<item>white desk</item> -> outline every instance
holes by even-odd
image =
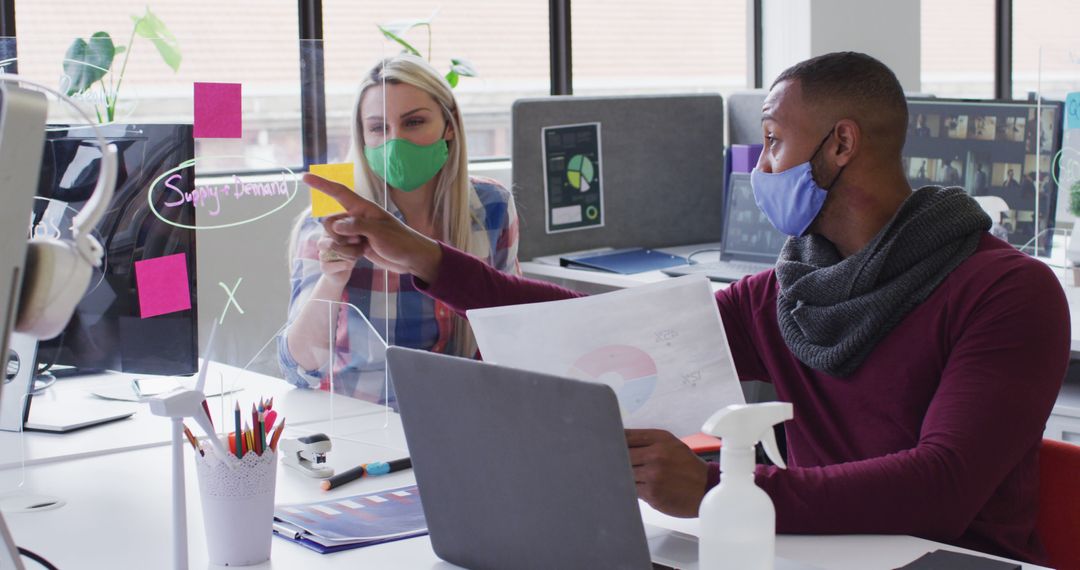
[[[0,469],[80,457],[165,445],[171,441],[170,422],[150,414],[147,404],[135,404],[137,411],[131,418],[63,434],[32,432],[0,432]],[[283,380],[215,363],[208,372],[207,391],[211,391],[220,383],[218,372],[222,373],[226,385],[235,385],[241,391],[207,399],[216,425],[222,427],[222,416],[231,422],[234,402],[240,402],[243,408],[260,397],[273,397],[276,407],[291,427],[324,421],[332,417],[345,417],[376,414],[386,409],[382,406],[317,390],[300,390]],[[42,394],[33,398],[30,415],[33,420],[35,411],[47,406],[68,408],[91,403],[95,406],[125,408],[133,407],[131,403],[103,401],[90,393],[98,387],[117,384],[126,387],[134,375],[117,373],[97,375],[59,380]],[[0,474],[0,493],[6,489]],[[156,378],[145,382],[171,379]]]
[[[68,503],[57,510],[24,514],[4,514],[17,544],[41,554],[61,568],[167,568],[170,562],[171,518],[168,448],[158,447],[32,466],[27,469],[26,492],[58,495]],[[777,542],[777,555],[823,568],[868,570],[898,567],[933,549],[964,550],[906,536],[780,536]],[[255,568],[391,568],[442,569],[457,568],[435,557],[427,536],[326,555],[274,538],[271,561]],[[342,420],[337,424],[363,436],[367,443],[336,439],[328,462],[340,471],[362,462],[398,457],[405,449],[399,422],[393,416],[386,429],[381,413]],[[293,470],[279,466],[276,503],[291,503],[354,495],[414,483],[411,470],[355,482],[324,494],[315,481]],[[208,566],[197,482],[193,461],[186,457],[190,562],[192,569]],[[673,519],[644,506],[643,517],[647,523],[696,535],[695,519]],[[313,424],[286,433],[293,436],[324,426]]]

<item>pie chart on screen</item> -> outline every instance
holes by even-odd
[[[595,168],[593,163],[588,157],[579,154],[571,157],[567,165],[567,179],[571,186],[583,192],[589,191],[595,175]]]
[[[575,361],[567,374],[573,378],[599,382],[609,385],[615,391],[621,407],[628,413],[633,413],[643,406],[655,390],[658,380],[656,364],[648,353],[640,349],[626,345],[609,345],[590,351]]]

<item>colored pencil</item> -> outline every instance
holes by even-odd
[[[269,434],[273,428],[275,422],[277,417],[277,412],[273,410],[269,410],[265,416],[265,431]]]
[[[202,406],[206,415],[210,422],[211,426],[215,425],[214,424],[213,420],[206,398],[202,402]]]
[[[255,436],[256,436],[255,432],[258,428],[259,423],[258,420],[258,413],[255,405],[253,402],[251,411],[252,419],[252,445],[251,449],[257,453],[259,453],[258,447],[258,443]]]
[[[277,444],[282,432],[285,425],[285,420],[282,421],[275,430],[270,442],[270,447],[271,451],[276,452],[276,448]]]
[[[258,425],[255,436],[259,443],[259,450],[260,456],[265,449],[267,441],[265,435],[265,416],[264,411],[260,410],[259,414]]]
[[[200,455],[204,455],[204,452],[201,450],[195,437],[189,428],[185,425],[183,426],[185,435],[193,447]]]
[[[235,454],[238,459],[242,459],[243,455],[242,444],[242,436],[241,415],[238,402],[236,404],[234,413],[235,417]]]

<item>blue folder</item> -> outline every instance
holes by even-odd
[[[273,529],[275,535],[321,553],[327,553],[399,540],[427,534],[427,527],[417,486],[413,485],[377,492],[304,504],[280,505],[275,508]]]
[[[576,256],[565,256],[560,258],[560,265],[565,267],[589,269],[620,274],[633,274],[663,269],[688,264],[685,258],[645,248],[633,248],[629,249],[614,250],[602,253],[593,253]]]

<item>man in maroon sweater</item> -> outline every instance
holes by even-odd
[[[778,533],[889,533],[913,535],[1037,563],[1045,558],[1036,530],[1039,443],[1067,366],[1070,340],[1068,308],[1057,280],[1046,266],[987,234],[989,219],[962,190],[927,187],[911,191],[900,160],[907,126],[906,102],[894,74],[878,61],[862,54],[838,53],[809,60],[786,70],[774,84],[763,106],[764,150],[752,179],[758,203],[776,226],[791,235],[774,270],[748,277],[715,294],[740,377],[773,382],[781,400],[793,402],[796,416],[787,426],[789,469],[758,465],[755,479],[776,503]],[[308,175],[304,181],[341,201],[349,212],[324,224],[339,243],[389,269],[414,275],[420,288],[458,310],[568,298],[577,294],[555,286],[504,274],[448,246],[429,240],[343,187]],[[626,430],[639,495],[657,509],[678,516],[695,516],[704,492],[719,480],[719,466],[702,462],[671,434],[657,430]]]

